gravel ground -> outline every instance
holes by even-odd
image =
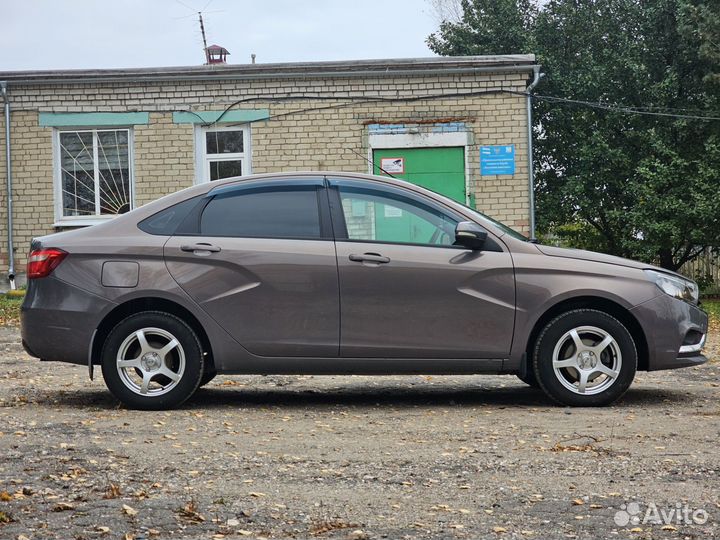
[[[641,373],[622,401],[603,409],[568,409],[550,405],[541,393],[510,377],[219,377],[178,411],[154,413],[124,410],[106,391],[100,376],[90,383],[84,368],[36,361],[21,352],[16,328],[0,328],[0,349],[3,367],[0,378],[0,539],[302,538],[712,538],[720,536],[720,383],[720,345],[715,337],[708,348],[713,360],[705,366],[671,372]],[[645,518],[664,519],[665,523],[650,524]]]

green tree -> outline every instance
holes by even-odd
[[[677,0],[551,0],[522,19],[527,35],[522,45],[532,45],[547,75],[538,91],[542,96],[534,101],[536,180],[539,228],[547,234],[576,222],[593,228],[598,235],[589,235],[582,245],[618,255],[652,261],[673,270],[702,253],[708,246],[720,246],[720,122],[661,115],[719,116],[717,76],[720,54],[713,48],[720,12],[715,4]],[[480,54],[522,52],[514,38],[502,49],[496,39],[504,39],[506,23],[486,14],[478,19],[479,2],[464,1],[462,21],[444,24],[427,42],[439,54]],[[547,96],[590,102],[593,106],[541,98]],[[525,10],[525,3],[508,1],[518,11]],[[473,42],[476,32],[484,37]],[[657,113],[653,116],[632,113]]]
[[[446,56],[471,55],[499,55],[530,51],[532,47],[532,28],[537,11],[535,3],[531,0],[449,0],[459,2],[461,21],[441,21],[439,31],[430,35],[427,41],[430,48],[437,53]]]

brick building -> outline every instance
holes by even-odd
[[[8,242],[14,244],[15,270],[22,273],[30,238],[67,228],[90,225],[192,184],[240,174],[295,170],[382,171],[378,168],[454,197],[520,230],[528,230],[527,120],[523,93],[536,66],[532,55],[495,56],[280,64],[221,65],[180,68],[68,71],[0,72],[9,108],[13,217],[12,235],[8,235],[7,199],[4,185],[0,205],[3,271],[8,269]],[[5,116],[0,119],[0,178],[7,181]]]

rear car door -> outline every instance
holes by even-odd
[[[296,356],[331,357],[339,355],[339,307],[337,266],[325,188],[321,178],[300,178],[241,182],[213,189],[186,219],[164,248],[167,266],[174,279],[197,303],[240,343],[253,354],[273,357]]]
[[[506,248],[490,235],[485,251],[472,251],[453,245],[455,225],[465,218],[430,198],[399,187],[361,180],[332,179],[329,193],[336,240],[341,301],[341,356],[364,358],[459,358],[502,359],[508,356],[512,339],[515,307],[515,290],[512,260]],[[396,228],[390,222],[394,219],[400,223]]]

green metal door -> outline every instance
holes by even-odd
[[[466,200],[464,147],[442,147],[436,148],[387,149],[373,151],[374,175],[384,175],[381,166],[397,178],[403,179],[446,196],[464,204]],[[434,227],[411,214],[400,209],[387,206],[375,209],[375,238],[381,241],[385,238],[395,240],[404,239],[412,243],[429,243],[433,237]],[[387,166],[382,166],[383,160]]]

